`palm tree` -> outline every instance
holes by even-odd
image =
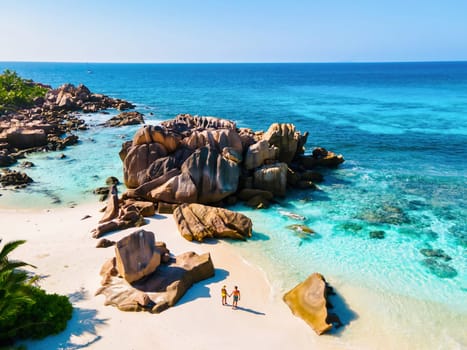
[[[15,317],[16,314],[25,303],[29,304],[35,302],[29,296],[31,290],[30,285],[38,279],[35,277],[31,277],[26,271],[18,269],[25,266],[36,267],[32,265],[18,260],[12,260],[8,259],[8,255],[19,246],[26,242],[23,240],[17,240],[5,244],[0,251],[0,325],[5,322],[8,323],[8,321],[11,317]]]

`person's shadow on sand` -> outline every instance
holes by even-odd
[[[262,315],[262,316],[266,315],[265,313],[248,308],[243,307],[241,306],[237,306],[235,310],[238,310],[250,313],[257,315]]]

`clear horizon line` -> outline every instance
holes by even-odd
[[[359,60],[353,61],[192,61],[182,62],[178,61],[174,62],[166,61],[46,61],[48,60],[40,61],[18,60],[0,60],[0,63],[58,63],[81,64],[363,64],[386,63],[456,63],[467,62],[467,59],[453,59],[451,60],[408,60],[368,61],[364,60],[360,61]]]

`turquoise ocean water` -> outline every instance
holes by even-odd
[[[307,151],[318,145],[343,154],[346,161],[338,170],[325,172],[325,180],[315,192],[291,192],[287,200],[266,210],[254,211],[240,205],[235,207],[253,218],[255,235],[251,242],[234,244],[254,261],[262,264],[269,278],[287,290],[316,270],[333,280],[369,289],[388,299],[416,300],[429,308],[434,305],[444,310],[443,320],[425,320],[420,329],[438,328],[440,322],[458,323],[467,321],[467,189],[467,62],[437,63],[298,64],[100,64],[10,63],[0,62],[0,70],[11,68],[23,76],[55,87],[66,82],[85,84],[93,91],[129,100],[144,114],[148,123],[157,123],[181,113],[216,116],[235,120],[239,126],[265,130],[273,122],[293,122],[300,131],[309,131]],[[58,153],[33,154],[29,158],[37,166],[26,171],[36,181],[29,189],[18,191],[0,190],[0,206],[17,208],[63,206],[96,200],[91,191],[112,175],[123,178],[118,154],[122,141],[130,138],[138,126],[115,129],[97,127],[79,133],[80,144]],[[318,233],[312,237],[304,237],[287,229],[287,225],[298,223],[283,215],[284,210],[306,216],[305,224]],[[463,348],[467,339],[447,327],[433,348]],[[83,115],[90,125],[96,125],[108,119],[108,114]],[[428,257],[422,254],[423,249],[442,249],[442,256]],[[384,231],[384,239],[369,238],[372,231]],[[386,312],[391,313],[391,301],[388,302]],[[67,158],[58,159],[62,152]]]

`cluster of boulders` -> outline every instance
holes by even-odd
[[[93,236],[98,237],[107,232],[124,228],[134,224],[141,225],[144,221],[137,207],[143,205],[158,208],[159,212],[174,212],[180,231],[186,239],[199,241],[211,237],[227,237],[237,239],[245,239],[251,235],[251,222],[248,218],[242,219],[240,214],[218,208],[241,200],[251,207],[266,208],[275,197],[285,197],[287,188],[312,189],[316,188],[315,182],[322,181],[322,175],[314,169],[320,167],[335,167],[344,161],[343,157],[321,148],[316,148],[311,155],[304,155],[304,147],[309,133],[296,132],[294,124],[272,124],[267,132],[256,132],[247,128],[237,128],[233,121],[212,117],[203,117],[184,114],[157,125],[146,125],[138,130],[131,141],[124,142],[119,155],[123,162],[124,180],[127,190],[119,200],[114,188],[105,213],[98,227],[93,230]],[[210,208],[199,205],[185,205],[190,203],[211,204]]]
[[[147,311],[155,313],[161,312],[174,305],[194,283],[214,276],[214,267],[209,253],[198,255],[192,251],[172,257],[164,242],[156,242],[154,232],[139,230],[118,241],[115,245],[115,256],[106,262],[101,268],[102,286],[95,295],[103,294],[106,299],[105,304],[115,306],[124,311]]]
[[[202,117],[185,114],[156,126],[146,125],[138,130],[132,140],[124,143],[120,152],[127,191],[119,198],[116,191],[116,185],[112,185],[105,213],[92,235],[96,238],[109,231],[129,227],[129,209],[138,224],[143,223],[141,209],[149,207],[160,212],[173,213],[174,219],[182,236],[188,240],[202,241],[208,238],[248,239],[252,233],[252,221],[244,215],[221,207],[241,201],[254,208],[265,208],[278,197],[285,197],[288,188],[316,189],[315,183],[322,181],[324,176],[315,169],[322,167],[336,167],[344,161],[343,157],[321,148],[315,148],[310,155],[304,155],[308,134],[298,132],[293,124],[272,124],[266,132],[237,127],[233,121],[211,117]],[[105,264],[101,273],[104,277],[103,286],[97,293],[106,295],[106,303],[127,311],[149,310],[156,313],[174,304],[182,295],[177,285],[189,285],[201,277],[188,277],[187,266],[204,271],[203,278],[211,276],[214,272],[209,255],[199,256],[193,253],[188,253],[176,258],[173,266],[178,269],[162,268],[160,256],[154,253],[155,245],[152,238],[142,231],[116,243],[116,257]],[[314,274],[285,295],[284,300],[296,315],[301,316],[319,335],[330,330],[334,324],[341,325],[338,317],[328,313],[327,295],[331,289],[321,274]],[[297,224],[288,227],[304,240],[317,234],[304,224]],[[115,243],[106,240],[100,242],[97,246],[109,246]],[[283,212],[297,220],[305,220],[297,214]],[[171,274],[181,274],[176,283]],[[114,119],[114,125],[118,125],[120,119]]]
[[[152,202],[213,204],[217,206],[234,203],[240,198],[256,208],[266,207],[274,197],[284,197],[288,187],[316,189],[315,182],[322,181],[322,176],[314,170],[318,167],[335,167],[344,161],[343,157],[318,147],[309,155],[304,155],[304,147],[309,133],[299,133],[293,124],[272,124],[266,132],[258,132],[245,128],[237,128],[233,121],[211,117],[202,117],[185,114],[176,117],[157,126],[147,125],[138,130],[132,140],[124,143],[120,155],[123,162],[124,182],[128,189],[123,196],[127,198],[143,199]]]
[[[92,93],[85,85],[75,86],[71,84],[65,84],[56,89],[46,86],[49,90],[44,97],[35,98],[33,108],[23,109],[0,116],[0,167],[7,167],[16,163],[17,159],[23,158],[26,153],[36,151],[56,151],[77,143],[79,137],[72,133],[77,130],[84,130],[88,128],[84,120],[74,113],[83,112],[87,113],[94,112],[109,108],[115,108],[119,110],[134,108],[132,104],[124,100],[111,98],[105,95]],[[124,118],[128,121],[129,117]],[[4,185],[13,185],[7,183]]]
[[[34,181],[28,176],[24,173],[12,170],[6,169],[2,169],[2,171],[0,174],[0,185],[5,186],[13,186],[16,188],[21,188]]]
[[[91,113],[106,109],[113,108],[120,110],[124,110],[134,108],[134,105],[124,100],[120,99],[111,98],[105,95],[101,94],[92,93],[87,87],[82,84],[76,87],[72,84],[64,84],[57,89],[53,89],[47,92],[43,102],[42,107],[45,110],[58,111],[62,110],[66,111],[79,110],[85,113]]]

